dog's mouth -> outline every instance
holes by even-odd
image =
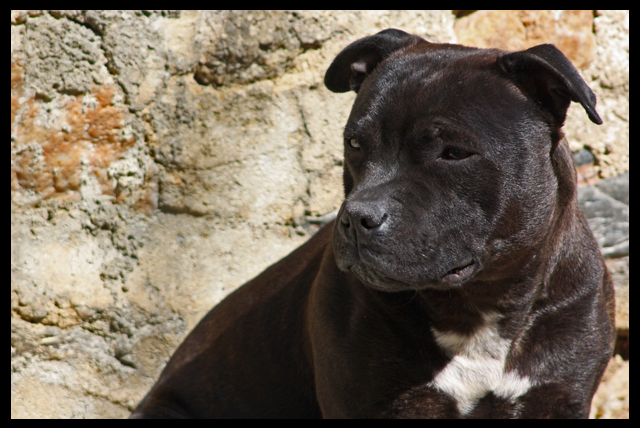
[[[473,259],[469,259],[458,266],[450,270],[443,275],[441,279],[442,282],[452,284],[459,284],[470,278],[476,269],[477,264]]]
[[[360,263],[350,265],[347,269],[355,274],[360,280],[374,288],[384,291],[398,291],[414,289],[414,290],[426,288],[445,289],[451,287],[457,287],[466,282],[475,275],[480,268],[480,264],[473,259],[469,259],[460,263],[456,266],[437,279],[428,280],[424,282],[396,276],[391,273],[368,267]]]

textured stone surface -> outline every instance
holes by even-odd
[[[610,362],[603,377],[603,381],[594,398],[590,418],[615,419],[629,419],[629,361],[625,361],[618,355],[610,361]]]
[[[479,11],[457,20],[455,28],[459,43],[466,45],[487,48],[498,48],[508,50],[520,50],[544,43],[553,43],[579,68],[584,68],[592,62],[596,45],[596,40],[593,31],[594,12],[590,10],[557,11],[545,10],[485,10]]]
[[[436,42],[462,41],[461,20],[481,16],[479,11],[457,21],[451,11],[146,11],[11,10],[11,417],[125,417],[146,392],[183,336],[225,295],[301,244],[340,204],[342,197],[342,131],[354,94],[334,94],[323,88],[323,74],[335,55],[350,42],[389,27],[401,28]],[[541,28],[545,37],[562,33],[566,40],[587,40],[577,51],[592,51],[582,71],[599,98],[598,109],[606,124],[595,128],[579,108],[571,108],[566,130],[575,151],[586,147],[594,157],[590,164],[593,181],[628,171],[628,32],[628,12],[599,11],[585,14],[544,12],[526,29]],[[619,300],[626,301],[626,329],[628,338],[628,258],[609,259],[618,283]],[[621,400],[616,387],[594,415],[617,416],[605,406]],[[604,180],[589,192],[599,192],[617,203],[629,205],[609,191]],[[511,12],[504,16],[522,23],[526,12]],[[616,235],[611,242],[614,247],[624,241]],[[558,16],[568,16],[566,24],[553,19]]]
[[[629,255],[629,205],[613,198],[601,190],[606,190],[614,194],[618,194],[621,199],[628,200],[628,174],[626,174],[627,181],[622,180],[623,176],[610,179],[601,182],[597,185],[579,188],[578,199],[582,207],[605,257],[620,257]],[[627,189],[626,195],[618,189],[621,187]],[[619,185],[614,186],[613,180]]]

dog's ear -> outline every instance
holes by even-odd
[[[548,44],[542,44],[526,50],[507,54],[498,58],[497,62],[502,71],[511,76],[516,84],[527,94],[539,103],[543,108],[551,113],[558,125],[562,126],[566,117],[566,112],[571,101],[579,102],[586,111],[591,121],[597,124],[602,124],[602,121],[595,109],[596,103],[596,97],[569,60],[555,46]]]
[[[352,90],[357,93],[362,83],[380,62],[397,50],[422,42],[427,43],[424,39],[396,29],[386,29],[374,35],[357,40],[345,48],[334,60],[326,72],[324,82],[328,89],[334,92],[345,92]]]

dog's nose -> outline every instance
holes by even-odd
[[[352,236],[355,234],[362,237],[368,237],[371,233],[380,231],[383,227],[388,218],[384,204],[377,202],[366,202],[352,201],[347,203],[340,220],[346,232]]]

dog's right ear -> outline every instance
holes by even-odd
[[[352,90],[357,93],[366,77],[372,72],[379,63],[397,50],[414,45],[421,42],[427,43],[424,39],[396,29],[386,29],[374,35],[357,40],[345,48],[334,60],[325,75],[324,83],[330,91],[340,93]]]

